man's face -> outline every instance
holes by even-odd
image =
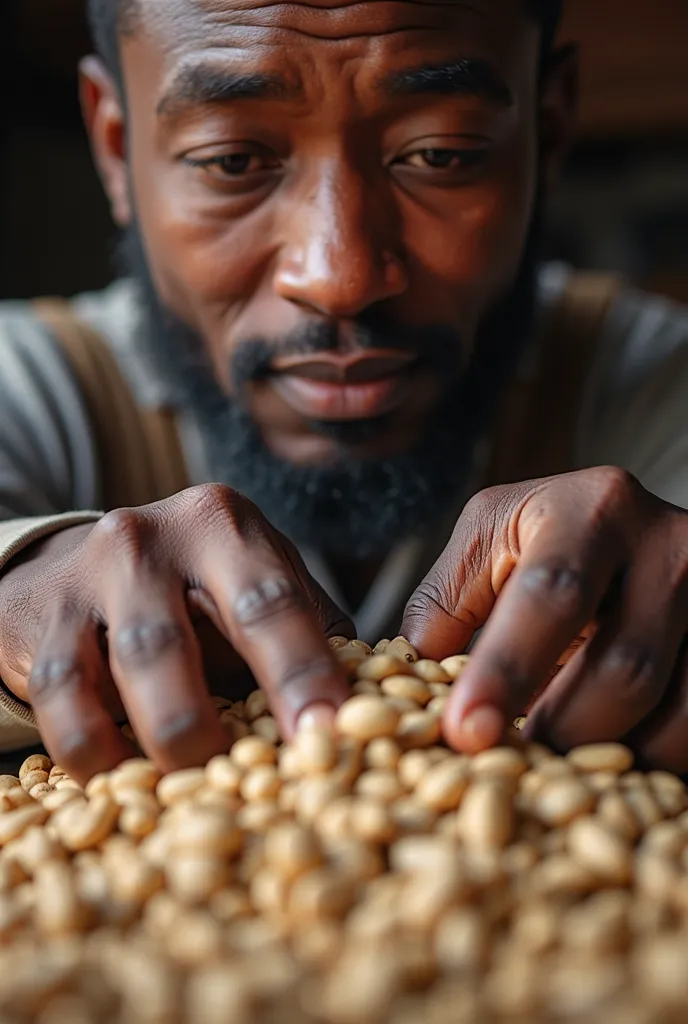
[[[538,176],[538,83],[540,34],[523,0],[318,0],[297,4],[258,0],[141,0],[142,25],[121,43],[126,99],[127,212],[119,220],[135,221],[144,261],[160,305],[204,351],[217,397],[243,410],[275,466],[326,474],[330,467],[392,465],[432,445],[438,421],[458,406],[481,333],[513,294],[532,234]]]
[[[417,441],[451,377],[423,364],[422,333],[440,327],[455,345],[443,368],[462,372],[482,318],[514,282],[531,218],[536,177],[536,108],[539,35],[521,0],[473,0],[469,3],[361,2],[353,5],[327,0],[300,5],[240,0],[170,0],[165,4],[143,3],[143,30],[124,43],[123,56],[128,105],[131,179],[148,261],[161,301],[205,339],[217,378],[232,393],[232,357],[243,344],[319,334],[313,326],[336,328],[331,351],[277,356],[244,395],[269,447],[291,461],[331,460],[337,442],[311,426],[315,422],[380,419],[380,430],[365,442],[368,456],[384,457]],[[385,347],[365,350],[357,343],[356,326],[370,324],[378,329]]]

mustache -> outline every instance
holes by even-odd
[[[455,330],[439,325],[416,330],[391,324],[375,314],[371,313],[364,318],[346,324],[346,342],[363,351],[390,350],[414,356],[424,367],[443,377],[453,379],[459,376],[463,368],[461,339]],[[281,357],[316,355],[341,350],[343,330],[339,324],[325,322],[309,322],[300,326],[279,339],[252,337],[237,343],[230,359],[230,379],[238,394],[249,384],[262,380],[271,374],[274,361]]]

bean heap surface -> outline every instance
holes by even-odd
[[[688,794],[681,780],[664,772],[634,772],[631,752],[617,743],[583,747],[562,758],[541,745],[525,743],[516,728],[501,747],[471,758],[454,754],[441,743],[440,718],[451,684],[460,677],[466,658],[452,658],[440,664],[419,659],[401,637],[371,650],[360,642],[331,641],[352,679],[354,695],[338,712],[336,735],[306,728],[290,746],[282,746],[262,692],[241,703],[216,702],[239,737],[230,752],[201,767],[161,777],[151,762],[136,758],[81,788],[42,756],[26,760],[18,777],[0,776],[0,1023],[5,1024],[542,1024],[577,1021],[596,1024],[678,1024],[688,1019]]]

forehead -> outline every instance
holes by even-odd
[[[520,59],[529,63],[537,50],[537,26],[527,15],[526,0],[357,0],[308,0],[296,3],[271,0],[164,0],[139,0],[140,14],[137,50],[153,52],[164,76],[184,65],[193,65],[194,60],[214,56],[225,62],[277,72],[297,80],[311,69],[343,70],[365,59],[370,68],[396,62],[413,64],[413,55],[452,54],[458,57],[487,57],[494,66],[513,64]]]

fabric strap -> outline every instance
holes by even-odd
[[[55,299],[38,300],[34,305],[36,313],[57,340],[75,375],[86,403],[96,437],[103,511],[121,507],[135,507],[163,499],[189,486],[188,474],[173,411],[166,409],[146,410],[138,404],[109,347],[100,334],[76,317],[67,301]]]
[[[488,470],[486,486],[512,483],[570,472],[578,468],[576,453],[576,435],[585,388],[598,346],[598,340],[607,316],[622,287],[622,279],[614,275],[590,272],[571,274],[560,298],[546,317],[541,329],[533,376],[517,381],[507,389],[499,411],[493,435],[491,463]]]

